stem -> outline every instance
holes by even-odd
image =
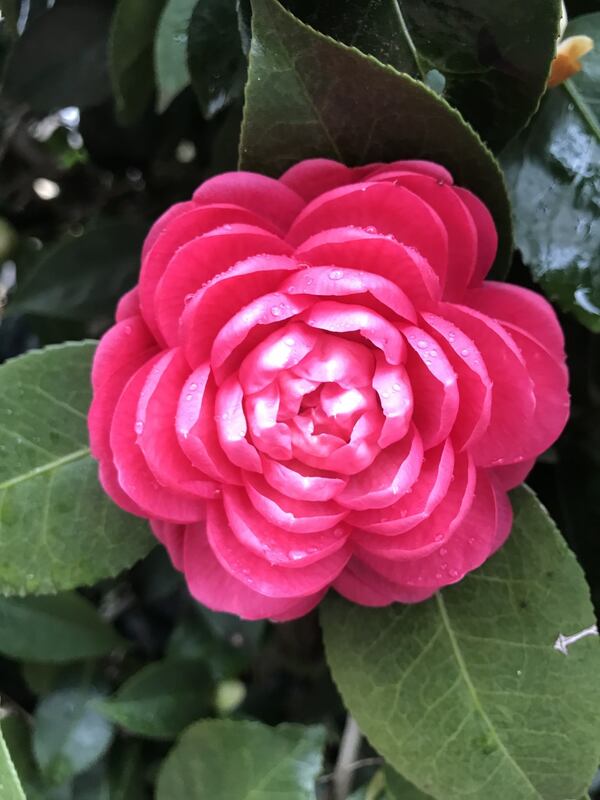
[[[333,774],[333,792],[334,800],[346,800],[349,794],[351,787],[353,775],[353,765],[356,760],[361,745],[362,735],[353,717],[348,714],[341,740],[338,756]]]

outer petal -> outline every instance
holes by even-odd
[[[303,160],[290,168],[280,176],[279,181],[297,193],[307,202],[324,193],[340,186],[351,183],[354,179],[353,171],[345,165],[333,160],[321,158]]]
[[[189,374],[189,369],[180,349],[165,352],[159,358],[150,371],[140,394],[137,407],[136,424],[137,442],[151,471],[162,486],[210,499],[220,494],[219,484],[214,482],[192,465],[180,447],[176,434],[175,419],[182,389]]]
[[[438,215],[424,202],[409,190],[386,183],[361,183],[331,191],[312,201],[298,217],[289,232],[287,239],[296,246],[314,234],[326,229],[352,225],[391,235],[407,246],[416,248],[429,262],[444,283],[448,256],[446,231]]]
[[[154,363],[154,359],[137,371],[127,384],[120,397],[114,413],[110,435],[110,444],[113,454],[119,482],[123,490],[144,511],[147,516],[179,523],[185,523],[201,519],[203,515],[204,503],[197,498],[167,489],[159,484],[152,474],[136,442],[136,412],[140,394]]]
[[[343,569],[350,556],[349,550],[344,547],[312,564],[301,567],[284,567],[272,565],[242,545],[231,529],[222,504],[211,501],[208,506],[207,523],[207,536],[214,553],[224,569],[248,587],[269,597],[298,598],[313,594],[327,587]]]
[[[330,229],[311,236],[296,249],[297,257],[314,266],[329,265],[371,273],[382,277],[398,285],[417,308],[429,307],[434,300],[438,300],[441,295],[441,290],[439,278],[427,261],[417,251],[402,244],[391,237],[354,226]]]
[[[245,485],[251,503],[263,517],[274,525],[284,530],[305,534],[310,534],[335,528],[346,517],[348,512],[332,501],[326,501],[296,500],[276,491],[259,475],[248,473],[245,477]]]
[[[279,181],[257,173],[238,171],[221,174],[209,179],[200,185],[193,195],[194,202],[204,205],[218,203],[232,203],[245,208],[255,213],[259,210],[260,216],[276,225],[282,232],[286,231],[305,205],[304,200],[294,191]]]
[[[465,296],[465,303],[480,312],[500,321],[509,323],[524,330],[530,336],[541,344],[558,359],[564,359],[564,335],[553,308],[541,295],[528,289],[512,284],[487,281],[478,288],[469,290]]]
[[[343,526],[338,526],[308,535],[301,533],[292,533],[269,523],[249,502],[246,492],[241,489],[229,488],[224,491],[224,502],[227,518],[233,532],[243,546],[271,564],[296,568],[310,565],[339,550],[345,545],[350,529]]]
[[[217,229],[193,240],[179,249],[168,265],[159,283],[154,296],[155,312],[159,327],[166,341],[172,346],[178,343],[179,320],[186,305],[198,290],[221,273],[226,272],[243,260],[255,255],[265,253],[280,255],[289,254],[289,249],[282,240],[260,228],[248,225],[232,225]]]
[[[216,558],[208,541],[204,524],[187,526],[184,547],[184,571],[191,594],[202,604],[213,610],[235,614],[244,619],[254,620],[268,618],[279,620],[291,619],[302,616],[318,603],[323,596],[322,592],[299,598],[269,597],[259,593],[245,583],[238,580],[225,570]]]
[[[468,190],[461,187],[455,187],[456,192],[470,213],[477,229],[477,246],[478,254],[475,268],[471,282],[471,286],[479,286],[486,276],[490,269],[496,256],[498,245],[498,236],[493,219],[488,209],[478,197]]]

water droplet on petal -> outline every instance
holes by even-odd
[[[194,296],[194,294],[193,293],[189,293],[185,295],[184,299],[184,303],[187,304],[191,301]]]
[[[281,314],[281,308],[278,306],[274,306],[271,308],[271,312],[273,316],[280,316]]]
[[[468,348],[465,348],[461,350],[461,355],[464,356],[468,356],[470,351],[469,350]]]
[[[427,341],[423,340],[419,340],[417,343],[417,344],[420,349],[424,349],[427,348],[428,344]]]
[[[192,392],[196,391],[198,387],[196,383],[192,383],[189,388]]]
[[[393,388],[394,391],[397,392],[401,391],[402,386],[398,383],[394,383],[392,388]]]
[[[144,427],[144,423],[142,420],[138,420],[135,424],[135,431],[139,436],[143,431]]]
[[[329,272],[329,278],[332,280],[339,280],[344,277],[343,276],[343,270],[338,269],[334,269]]]

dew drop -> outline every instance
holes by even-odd
[[[124,329],[124,332],[128,335],[130,335],[132,332],[132,328],[130,325],[126,325]]]
[[[459,572],[455,569],[451,569],[449,572],[449,575],[453,578],[454,578],[458,577]]]
[[[419,340],[417,343],[417,344],[420,349],[424,349],[427,348],[428,344],[427,341],[423,340]]]
[[[343,270],[338,269],[334,269],[329,272],[329,278],[332,280],[339,280],[344,277],[343,276]]]
[[[284,339],[285,346],[292,347],[295,345],[295,341],[293,338],[289,337],[288,337]]]
[[[196,391],[198,387],[196,383],[192,383],[189,388],[192,392]]]
[[[440,542],[444,540],[444,535],[440,533],[435,536],[435,540],[436,542]]]
[[[474,545],[476,540],[475,539],[474,537],[470,537],[468,540],[468,544],[472,546]]]
[[[142,433],[144,428],[144,424],[142,420],[138,420],[135,424],[135,431],[138,435]]]
[[[397,392],[401,391],[402,386],[398,383],[394,383],[392,388],[393,388],[394,391]]]
[[[447,553],[448,552],[446,548],[441,548],[440,551],[439,550],[441,556],[445,556]]]
[[[193,293],[189,293],[185,295],[184,300],[184,304],[186,304],[187,305],[192,299],[194,295]]]
[[[277,316],[276,317],[281,315],[281,308],[278,306],[274,306],[271,308],[271,312],[273,316]]]
[[[186,401],[191,401],[193,398],[193,394],[189,393],[186,396]]]
[[[468,348],[465,348],[461,350],[461,355],[464,356],[468,356],[470,351],[469,350]]]
[[[288,554],[290,559],[294,561],[297,561],[303,559],[306,555],[305,551],[301,551],[297,550],[299,551],[290,551]]]

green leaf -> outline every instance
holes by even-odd
[[[10,313],[32,313],[59,319],[85,321],[103,314],[108,318],[112,315],[116,301],[128,289],[134,285],[139,269],[139,254],[147,226],[125,222],[109,222],[105,221],[89,229],[79,236],[67,235],[55,246],[48,250],[34,267],[28,271],[26,278],[11,297],[8,309]]]
[[[107,64],[107,40],[112,6],[100,0],[86,0],[85,4],[77,0],[62,0],[56,6],[28,24],[24,33],[16,42],[6,69],[3,93],[16,102],[28,104],[35,113],[42,114],[68,106],[88,107],[101,103],[111,95]],[[68,47],[65,39],[68,31]]]
[[[431,800],[431,796],[425,794],[419,790],[386,764],[384,771],[386,787],[388,796],[385,800]]]
[[[0,728],[0,795],[3,800],[27,800],[20,782],[15,768],[12,761]]]
[[[198,660],[168,660],[152,663],[142,669],[122,685],[114,696],[104,702],[98,703],[97,707],[103,715],[130,731],[145,736],[156,738],[174,738],[188,725],[207,713],[212,700],[213,690],[212,680],[204,663]]]
[[[109,767],[110,793],[110,800],[145,800],[144,779],[145,766],[142,759],[141,745],[139,741],[130,742],[124,741],[112,749]]]
[[[72,776],[85,771],[101,758],[108,749],[112,740],[113,732],[112,725],[94,710],[94,704],[101,696],[95,688],[73,688],[55,692],[45,697],[36,708],[34,720],[33,747],[35,758],[46,780],[56,785],[63,783]]]
[[[562,800],[581,796],[596,770],[600,730],[600,650],[597,636],[586,637],[571,645],[567,657],[553,648],[559,634],[574,634],[593,624],[594,616],[582,571],[546,512],[533,493],[523,487],[512,494],[515,516],[512,535],[506,545],[478,571],[421,605],[368,609],[332,597],[322,607],[322,621],[328,660],[342,697],[365,735],[390,764],[423,791],[441,800],[484,797],[488,800]]]
[[[0,367],[0,594],[46,594],[96,582],[129,567],[151,549],[153,541],[144,522],[121,511],[105,495],[98,482],[96,465],[89,453],[86,415],[90,400],[89,376],[95,344],[85,342],[51,347],[13,359]]]
[[[373,56],[383,63],[389,64],[399,71],[407,73],[415,77],[421,76],[421,71],[415,46],[407,29],[403,9],[405,3],[397,0],[372,0],[368,4],[358,0],[347,0],[341,9],[338,0],[287,0],[284,4],[292,13],[323,33],[349,46],[355,47],[365,53]],[[424,0],[420,0],[421,5],[428,5]]]
[[[428,78],[432,69],[441,74],[445,99],[458,109],[492,147],[499,148],[525,125],[536,109],[545,87],[551,61],[554,56],[560,11],[560,0],[509,0],[499,3],[494,0],[371,0],[347,0],[341,9],[338,0],[288,0],[287,7],[304,21],[331,37],[357,48],[415,77]]]
[[[0,652],[12,658],[47,663],[57,663],[97,657],[107,654],[123,641],[106,622],[101,619],[93,605],[77,593],[64,593],[59,595],[21,598],[0,598]]]
[[[246,62],[242,51],[236,6],[236,0],[204,0],[196,5],[191,18],[188,40],[188,65],[192,83],[205,118],[210,119],[234,100],[242,95],[246,71]]]
[[[157,108],[159,112],[163,112],[177,95],[191,82],[187,62],[188,30],[193,10],[198,0],[168,0],[159,21],[155,42],[155,58],[158,93]]]
[[[530,266],[534,278],[551,298],[557,301],[563,310],[573,312],[579,320],[595,331],[600,331],[600,218],[598,214],[600,197],[600,12],[577,18],[568,25],[567,35],[587,34],[596,40],[596,48],[581,60],[583,70],[561,86],[548,91],[539,111],[527,130],[511,144],[503,154],[502,160],[513,204],[516,242],[526,264]]]
[[[299,160],[312,157],[331,157],[352,165],[375,161],[390,161],[403,158],[425,158],[440,162],[453,172],[456,182],[473,190],[490,208],[499,231],[500,246],[495,268],[495,276],[503,275],[508,268],[512,243],[509,205],[501,173],[496,162],[477,135],[454,110],[424,85],[357,51],[335,42],[303,24],[282,8],[276,0],[254,0],[253,33],[240,151],[240,167],[276,176]]]
[[[185,732],[164,763],[158,778],[156,800],[204,800],[208,798],[235,800],[261,800],[269,796],[281,800],[315,800],[315,780],[321,770],[325,733],[321,727],[304,727],[296,725],[282,725],[272,728],[257,722],[206,720],[193,725]]]
[[[110,72],[116,103],[118,118],[125,124],[132,124],[140,118],[150,103],[154,92],[154,39],[160,15],[165,4],[165,0],[119,0],[112,22],[109,43],[109,52]]]

